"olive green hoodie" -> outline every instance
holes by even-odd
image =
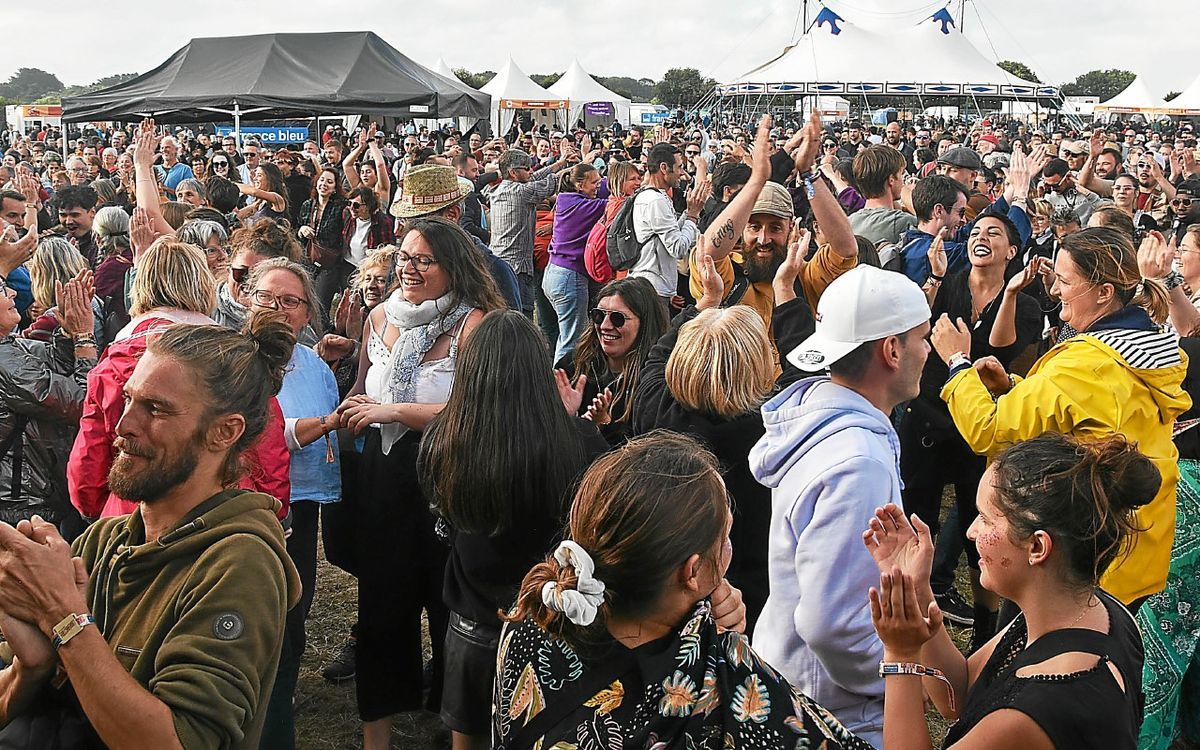
[[[89,570],[88,598],[92,614],[119,661],[140,684],[171,709],[178,738],[184,748],[257,748],[279,659],[286,611],[300,599],[300,581],[286,550],[283,533],[275,514],[279,502],[264,494],[234,490],[207,499],[155,542],[147,544],[140,509],[128,516],[100,519],[73,544]]]

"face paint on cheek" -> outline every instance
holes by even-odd
[[[1011,563],[1011,559],[1007,557],[1002,557],[1000,563],[1000,567],[1005,568],[1010,567]]]

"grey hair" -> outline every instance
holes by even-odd
[[[213,236],[218,237],[220,242],[224,244],[228,239],[228,232],[216,221],[204,219],[194,219],[186,222],[177,230],[176,234],[178,239],[198,247],[204,250]]]
[[[93,221],[92,229],[98,240],[102,243],[108,238],[114,235],[128,235],[130,230],[130,218],[123,208],[116,206],[108,206],[98,210]]]
[[[508,179],[511,169],[530,167],[532,166],[532,159],[529,154],[524,151],[517,149],[509,149],[501,156],[498,163],[498,167],[502,177]]]
[[[87,167],[87,163],[81,157],[77,156],[72,156],[65,161],[64,167],[69,171],[71,168],[72,163],[77,162]]]
[[[108,156],[119,157],[119,153],[116,148],[110,146],[105,148],[102,153],[102,156]]]
[[[165,135],[160,141],[160,148],[169,142],[173,145],[178,149],[179,144],[176,138],[170,135]]]
[[[180,181],[175,189],[176,193],[183,189],[190,189],[197,193],[203,201],[207,203],[207,189],[201,181],[191,178]]]
[[[268,273],[274,270],[285,270],[296,276],[301,282],[307,302],[309,318],[309,323],[315,327],[319,324],[319,306],[315,285],[311,275],[307,268],[299,263],[281,256],[261,261],[255,265],[251,271],[246,283],[247,289],[252,291],[256,289],[262,278]]]

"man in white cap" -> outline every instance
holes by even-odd
[[[773,489],[768,561],[770,593],[753,635],[755,650],[799,689],[833,712],[846,727],[878,748],[882,746],[884,684],[877,671],[884,651],[874,629],[865,592],[878,581],[877,567],[860,539],[875,508],[891,501],[902,507],[898,438],[888,417],[895,407],[919,394],[920,377],[929,351],[930,309],[919,287],[901,274],[861,265],[835,280],[820,299],[815,333],[786,357],[794,366],[809,372],[830,371],[795,382],[761,407],[766,433],[750,452],[750,466],[757,481]]]

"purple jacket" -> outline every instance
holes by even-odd
[[[595,225],[604,215],[609,193],[606,179],[602,181],[596,198],[589,198],[579,193],[560,193],[556,198],[552,240],[549,249],[549,263],[586,275],[584,253],[588,236]]]

